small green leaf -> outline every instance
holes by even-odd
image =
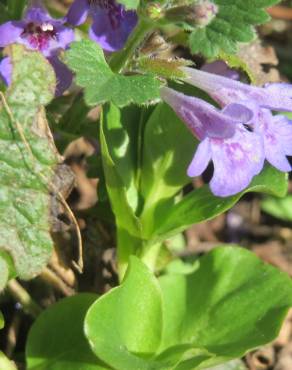
[[[255,36],[255,31],[253,26],[267,22],[269,18],[268,14],[263,9],[279,2],[279,0],[264,0],[258,1],[250,0],[246,1],[242,0],[236,0],[232,1],[232,5],[229,0],[214,0],[218,7],[218,12],[213,21],[208,24],[205,28],[198,28],[193,31],[189,38],[189,43],[192,53],[200,53],[209,58],[214,58],[222,51],[230,54],[236,52],[238,42],[250,42]]]
[[[135,369],[145,370],[154,369],[158,369],[158,367],[151,367],[153,364],[151,358],[155,353],[160,343],[160,339],[162,327],[161,295],[159,287],[155,278],[140,260],[135,257],[131,257],[129,267],[125,278],[121,286],[113,289],[95,302],[89,309],[85,319],[85,333],[96,355],[111,366],[118,370]]]
[[[50,233],[50,201],[51,185],[55,168],[60,159],[56,151],[48,129],[43,107],[53,98],[55,90],[55,74],[50,64],[40,53],[26,50],[22,45],[15,45],[7,49],[13,65],[12,84],[1,101],[0,112],[0,160],[1,164],[0,181],[0,229],[1,241],[0,250],[11,256],[18,276],[24,279],[29,279],[39,273],[49,260],[53,245]],[[0,280],[3,283],[3,274]],[[7,271],[1,269],[1,273]]]
[[[261,208],[267,213],[275,217],[285,221],[292,221],[292,195],[288,195],[284,198],[281,198],[281,199],[273,197],[267,197],[262,200],[261,204]]]
[[[106,102],[111,102],[120,107],[128,105],[131,103],[142,104],[159,98],[159,94],[160,82],[154,76],[146,75],[124,76],[113,72],[108,65],[106,61],[101,47],[95,42],[88,40],[85,40],[71,44],[71,48],[67,53],[67,59],[69,67],[76,73],[76,80],[79,85],[85,88],[85,99],[88,105],[93,105],[102,104]]]
[[[140,0],[117,0],[117,2],[125,6],[125,8],[129,10],[130,9],[136,10],[139,6],[140,4]]]
[[[277,336],[284,318],[289,308],[292,304],[292,282],[288,276],[269,265],[265,264],[252,253],[242,248],[231,247],[227,246],[215,249],[199,260],[200,266],[191,274],[171,274],[163,276],[159,279],[163,295],[163,333],[160,351],[166,350],[182,344],[190,344],[195,348],[202,347],[215,356],[199,366],[200,369],[212,366],[229,360],[244,355],[247,351],[271,341]],[[191,363],[189,359],[181,363],[176,369],[189,369],[195,367],[182,365]]]
[[[97,295],[84,293],[63,299],[49,308],[41,314],[33,325],[28,337],[26,348],[27,369],[52,370],[62,370],[66,369],[75,370],[104,370],[109,368],[98,360],[91,350],[83,332],[83,326],[85,314],[92,303],[97,299]]]
[[[230,197],[223,198],[214,196],[206,185],[199,189],[194,190],[177,203],[172,208],[165,210],[165,214],[160,214],[160,224],[156,223],[156,230],[154,231],[155,241],[164,240],[186,229],[193,224],[201,222],[215,217],[231,208],[246,192],[262,192],[281,197],[285,196],[287,189],[287,174],[279,171],[269,165],[267,165],[261,173],[253,179],[249,187],[240,193]]]

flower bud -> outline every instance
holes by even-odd
[[[164,13],[163,6],[162,8],[161,4],[153,2],[153,3],[148,4],[145,11],[145,15],[151,19],[152,20],[157,20],[163,17]]]
[[[218,12],[218,6],[212,2],[208,0],[199,0],[194,4],[182,6],[178,6],[167,10],[165,14],[165,18],[171,22],[182,23],[186,24],[190,26],[204,27],[208,25],[214,18]]]

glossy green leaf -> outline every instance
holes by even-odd
[[[122,275],[125,270],[130,255],[135,253],[135,239],[139,245],[139,241],[141,230],[140,220],[135,215],[134,211],[129,202],[129,198],[133,199],[131,194],[129,194],[125,181],[127,174],[122,175],[118,165],[122,163],[117,158],[117,152],[112,154],[117,162],[116,164],[110,154],[110,147],[108,146],[104,132],[104,121],[102,118],[100,126],[100,139],[102,155],[103,166],[105,174],[107,189],[111,203],[113,212],[116,218],[118,238],[118,252],[119,268]],[[127,171],[129,175],[133,171],[130,167]],[[127,133],[123,132],[123,136],[127,135]]]
[[[268,165],[267,165],[261,173],[253,179],[249,187],[240,193],[230,197],[217,197],[213,195],[207,185],[192,191],[181,200],[163,214],[159,214],[159,219],[156,225],[156,229],[153,234],[155,241],[159,240],[163,240],[184,230],[193,224],[201,222],[215,217],[231,208],[246,192],[262,192],[281,197],[285,196],[287,189],[287,174],[283,173]]]
[[[53,98],[55,89],[55,75],[51,66],[45,58],[39,53],[26,50],[22,45],[14,45],[8,50],[13,66],[12,84],[1,102],[0,113],[0,160],[1,164],[0,181],[0,226],[1,244],[0,249],[12,257],[17,275],[21,278],[28,279],[39,273],[49,260],[53,245],[50,235],[50,202],[51,186],[55,167],[60,159],[56,151],[50,136],[43,107]],[[3,288],[3,274],[0,280]]]
[[[137,181],[138,161],[138,155],[139,129],[141,117],[141,110],[137,107],[132,105],[132,106],[120,109],[112,104],[104,107],[102,117],[102,125],[103,131],[110,155],[115,165],[115,168],[125,188],[126,192],[127,201],[134,213],[137,209],[139,200],[138,197]]]
[[[151,233],[160,212],[160,208],[166,207],[166,211],[169,209],[168,200],[172,202],[175,195],[183,186],[190,182],[190,178],[186,175],[186,169],[191,160],[196,148],[197,142],[171,108],[165,104],[159,104],[155,109],[147,122],[144,135],[143,148],[143,162],[141,174],[141,192],[144,199],[144,208],[141,216],[144,228],[143,233],[147,235]]]
[[[285,221],[292,221],[292,195],[288,195],[284,198],[282,198],[268,197],[264,198],[261,203],[261,208],[267,213],[275,217]]]
[[[86,335],[96,355],[111,366],[118,370],[139,369],[141,370],[156,369],[160,368],[153,364],[151,358],[158,348],[160,343],[162,323],[161,300],[161,293],[156,279],[138,258],[132,256],[126,276],[121,286],[113,289],[95,302],[88,311],[85,321],[85,329]]]
[[[67,53],[67,59],[69,67],[76,73],[76,82],[81,86],[85,88],[85,99],[88,105],[95,105],[102,104],[106,102],[111,102],[120,107],[128,105],[131,103],[142,104],[159,98],[159,93],[160,83],[153,75],[144,75],[124,76],[113,72],[108,65],[106,61],[101,47],[95,42],[88,40],[73,43],[70,50]]]
[[[17,370],[17,368],[15,364],[11,361],[0,351],[0,369],[7,370]]]
[[[271,341],[277,336],[284,318],[289,308],[292,304],[292,283],[288,275],[261,261],[252,253],[242,248],[230,247],[218,247],[199,260],[200,266],[191,274],[171,274],[163,276],[159,279],[163,296],[163,331],[160,352],[184,343],[193,345],[194,348],[203,347],[210,353],[216,356],[199,365],[199,369],[209,367],[243,355],[247,351]],[[188,367],[192,362],[190,358],[182,362],[176,369],[189,369],[194,367]]]
[[[34,370],[104,370],[109,368],[98,360],[91,350],[83,332],[83,328],[84,318],[88,309],[93,302],[97,299],[97,295],[93,294],[82,293],[75,296],[66,298],[51,306],[41,314],[33,325],[28,337],[26,348],[27,370]]]
[[[107,191],[111,202],[112,209],[116,219],[118,246],[117,252],[120,276],[121,278],[126,270],[130,254],[136,254],[137,250],[142,247],[141,232],[141,223],[136,214],[140,203],[139,183],[141,163],[142,141],[142,134],[144,123],[147,118],[149,113],[149,109],[144,111],[134,106],[127,107],[123,109],[116,108],[113,104],[104,108],[101,121],[100,130],[100,138],[103,166],[105,175]]]
[[[236,51],[238,42],[247,42],[252,40],[255,36],[254,25],[262,24],[268,21],[269,17],[264,9],[279,2],[279,0],[262,0],[258,1],[250,0],[233,0],[231,4],[229,0],[214,0],[214,2],[218,7],[218,12],[213,20],[205,27],[195,29],[191,34],[189,40],[190,48],[193,53],[200,53],[207,57],[212,58],[217,56],[222,51],[229,53],[235,53]]]

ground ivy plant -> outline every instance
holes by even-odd
[[[4,290],[9,280],[16,278],[27,280],[36,276],[46,267],[53,250],[53,219],[56,203],[60,203],[78,225],[57,184],[56,176],[63,161],[58,151],[80,136],[89,136],[99,141],[100,151],[96,156],[92,170],[99,179],[97,214],[114,221],[119,285],[102,296],[84,292],[60,301],[43,311],[33,324],[26,343],[26,369],[75,370],[113,369],[120,370],[186,370],[210,368],[243,356],[248,351],[271,341],[277,336],[286,313],[292,305],[292,283],[287,275],[264,263],[248,250],[232,245],[218,247],[191,263],[184,263],[167,248],[167,239],[180,236],[190,226],[213,218],[228,210],[247,192],[261,192],[269,196],[263,203],[264,209],[272,209],[276,197],[284,197],[287,191],[287,174],[292,168],[286,156],[292,155],[292,122],[281,112],[292,112],[292,84],[273,83],[259,86],[242,82],[240,71],[250,76],[250,71],[232,70],[218,58],[224,54],[229,61],[241,42],[249,42],[257,36],[254,26],[269,20],[266,9],[278,0],[127,0],[73,1],[66,14],[53,18],[49,2],[4,1],[0,2],[1,91],[0,96],[0,236],[0,289]],[[202,186],[190,187],[192,179],[201,175],[211,162],[214,166],[210,182]],[[98,107],[99,113],[93,131],[86,120],[89,111]],[[14,364],[0,351],[0,367],[13,370]],[[177,57],[170,41],[181,40],[185,53]],[[210,64],[199,69],[189,55],[198,55]],[[5,319],[0,312],[0,327],[5,326]]]

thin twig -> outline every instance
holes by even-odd
[[[50,269],[46,267],[42,272],[40,276],[40,278],[44,280],[49,283],[59,291],[63,293],[66,296],[71,296],[75,294],[75,291],[64,282],[55,272]]]
[[[22,305],[24,311],[31,316],[35,318],[42,312],[42,308],[38,305],[24,288],[14,279],[8,282],[7,287],[8,291],[14,299]]]

